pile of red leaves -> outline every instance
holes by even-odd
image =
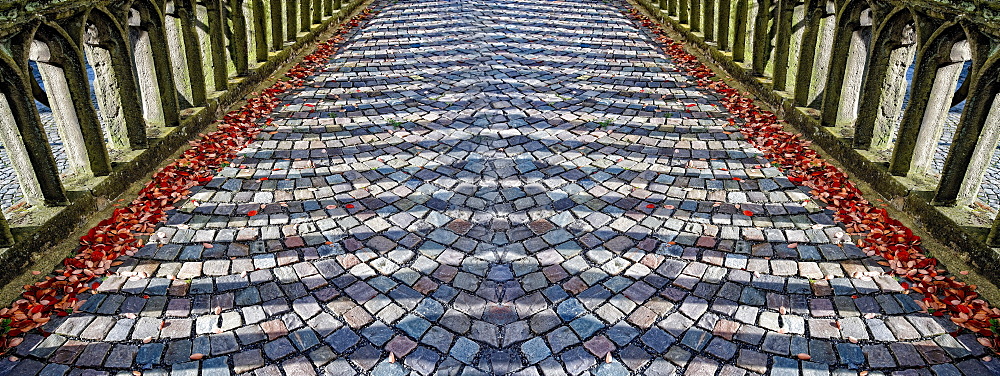
[[[881,262],[901,281],[902,288],[924,295],[918,302],[928,313],[937,316],[947,315],[954,323],[982,336],[979,342],[996,350],[1000,323],[1000,309],[991,307],[976,293],[976,286],[958,281],[937,265],[939,260],[925,255],[920,245],[920,238],[914,235],[910,229],[864,198],[859,190],[848,179],[847,174],[824,160],[799,135],[786,132],[774,113],[762,109],[729,85],[713,79],[716,74],[683,49],[683,44],[665,36],[663,29],[635,9],[629,9],[628,15],[653,32],[665,51],[685,73],[695,78],[698,86],[712,90],[722,96],[721,102],[728,111],[744,122],[741,126],[732,118],[729,123],[738,126],[751,144],[760,150],[796,184],[810,188],[813,196],[825,203],[836,219],[845,225],[848,233],[860,239],[858,243],[870,256],[880,256],[886,260]]]
[[[80,239],[80,247],[76,255],[63,261],[62,267],[35,284],[26,286],[21,298],[8,308],[0,309],[0,349],[8,349],[22,342],[20,335],[43,325],[54,316],[67,316],[81,305],[79,295],[99,286],[100,278],[110,274],[112,267],[122,263],[114,260],[123,255],[133,255],[142,244],[141,237],[151,235],[174,205],[188,196],[191,188],[204,184],[211,180],[218,169],[226,164],[260,132],[258,121],[269,115],[280,103],[279,96],[295,88],[302,87],[306,78],[324,67],[345,39],[344,34],[375,13],[367,9],[341,25],[337,36],[318,44],[317,49],[285,74],[290,79],[278,82],[259,93],[254,93],[244,106],[225,115],[217,130],[191,142],[191,147],[177,160],[156,173],[134,201],[114,212]]]

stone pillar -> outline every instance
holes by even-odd
[[[916,37],[914,28],[912,24],[899,27],[890,24],[882,27],[875,39],[867,65],[861,87],[861,94],[854,136],[854,147],[876,151],[885,151],[891,148],[890,141],[893,135],[901,109],[902,103],[907,90],[906,72],[912,62],[915,49]]]
[[[4,247],[12,245],[14,241],[13,236],[10,230],[8,222],[3,215],[2,210],[0,210],[0,247]]]
[[[0,136],[15,171],[26,201],[31,204],[51,206],[64,205],[68,203],[55,160],[42,123],[38,115],[33,97],[22,94],[31,92],[29,84],[23,73],[4,69],[0,78],[3,83],[5,92],[0,93]],[[14,67],[13,61],[6,57],[0,57],[7,66]],[[10,93],[18,93],[18,95],[7,95]]]
[[[143,116],[143,106],[137,93],[141,88],[136,79],[137,72],[128,34],[121,26],[109,19],[103,19],[98,21],[90,32],[94,33],[86,44],[95,45],[89,50],[92,52],[95,74],[99,75],[95,81],[100,105],[110,105],[109,109],[101,108],[103,117],[108,120],[116,119],[104,124],[113,147],[125,150],[131,149],[135,150],[147,148],[148,144],[146,130],[146,122]],[[127,145],[122,139],[122,135],[127,135]],[[89,98],[89,91],[85,97]]]
[[[718,0],[717,27],[716,37],[718,45],[718,49],[721,51],[727,51],[731,50],[731,33],[730,33],[732,25],[731,12],[732,4],[731,0]]]
[[[320,24],[323,19],[323,6],[324,0],[313,0],[312,3],[313,12],[312,17],[312,24]]]
[[[154,58],[148,33],[136,25],[129,27],[130,40],[132,45],[133,58],[135,70],[138,80],[142,84],[138,85],[138,92],[142,109],[147,125],[160,126],[166,125],[160,95],[159,82],[153,62]]]
[[[827,0],[808,0],[805,6],[805,28],[802,33],[802,38],[795,84],[795,101],[798,106],[818,107],[817,96],[825,87],[829,68],[834,36],[834,19],[832,10],[833,4]]]
[[[983,71],[975,69],[968,79],[972,79],[970,93],[976,93],[967,98],[964,111],[955,133],[949,153],[946,159],[937,191],[932,203],[936,205],[960,205],[967,204],[975,198],[986,170],[1000,138],[1000,102],[998,102],[998,85],[995,81],[995,76],[986,79]],[[997,74],[996,68],[985,73]]]
[[[263,62],[267,61],[269,54],[268,39],[267,35],[268,33],[266,11],[264,0],[252,0],[253,27],[254,33],[255,60],[258,62]]]
[[[748,41],[748,20],[742,17],[736,17],[734,21],[734,26],[733,30],[734,34],[734,38],[733,49],[732,47],[734,61],[741,62],[745,62],[747,59],[746,49]],[[749,10],[748,0],[737,0],[735,13],[740,16],[747,14]]]
[[[802,106],[807,105],[809,92],[812,81],[813,66],[816,53],[817,38],[823,13],[818,0],[806,0],[805,5],[805,13],[803,21],[803,27],[800,50],[798,58],[798,64],[795,83],[793,87],[793,95],[794,101],[797,106]]]
[[[703,33],[706,41],[715,41],[716,35],[715,29],[716,19],[716,5],[715,0],[703,0],[703,22],[702,20]]]
[[[840,19],[835,33],[832,51],[847,51],[847,53],[838,53],[832,55],[826,88],[824,95],[822,115],[822,124],[828,126],[853,125],[857,115],[857,107],[870,37],[870,27],[863,25],[853,25],[850,20]],[[851,17],[848,13],[841,17]]]
[[[935,196],[931,203],[937,205],[961,205],[969,203],[975,199],[981,184],[983,177],[997,146],[997,140],[1000,136],[1000,97],[1000,82],[996,81],[1000,74],[1000,64],[996,58],[995,52],[991,50],[992,44],[988,37],[965,27],[965,33],[969,38],[969,48],[972,65],[963,86],[969,87],[963,112],[956,129],[949,152],[944,164]]]
[[[271,50],[275,51],[279,51],[283,48],[285,40],[285,31],[282,7],[283,0],[269,0],[270,10],[271,45]]]
[[[323,8],[324,12],[323,14],[328,17],[332,16],[336,10],[334,9],[333,0],[323,0]]]
[[[776,7],[777,18],[775,26],[776,30],[774,63],[773,78],[773,90],[780,91],[786,91],[786,87],[788,71],[788,66],[790,61],[789,56],[791,48],[792,30],[792,20],[794,5],[794,0],[777,0]]]
[[[759,75],[763,75],[770,57],[771,49],[772,51],[771,40],[770,26],[772,19],[771,0],[758,0],[758,4],[753,31],[753,63],[752,68],[755,73]]]
[[[836,17],[831,8],[829,9],[821,22],[821,33],[818,46],[817,45],[812,84],[809,91],[809,105],[815,108],[821,108],[823,95],[825,94],[826,90],[833,52],[833,45],[835,40],[836,24]],[[833,3],[828,1],[829,6],[833,8]]]
[[[89,82],[86,71],[83,54],[68,44],[53,41],[45,42],[36,39],[31,42],[29,58],[37,62],[37,67],[45,85],[46,93],[64,145],[70,168],[72,174],[104,176],[110,173],[111,167],[99,119],[91,101]]]
[[[702,16],[703,0],[687,0],[690,4],[690,20],[689,24],[691,31],[696,32],[702,32]]]
[[[197,22],[194,0],[176,0],[181,2],[182,6],[178,8],[178,17],[181,22],[181,28],[183,39],[183,45],[185,49],[185,59],[187,63],[187,70],[191,88],[193,102],[192,105],[199,106],[206,104],[207,98],[207,84],[205,80],[204,66],[205,64],[202,59],[202,53],[200,37],[198,31],[195,26]]]
[[[205,0],[205,8],[207,15],[209,45],[210,49],[213,87],[214,91],[224,91],[228,89],[228,69],[226,45],[227,41],[221,2],[226,0]]]
[[[300,30],[302,32],[308,32],[311,30],[312,20],[312,15],[311,6],[313,0],[299,0],[300,10],[299,14]]]
[[[678,0],[678,21],[683,24],[689,24],[690,20],[689,15],[689,9],[690,9],[689,5],[691,0]]]
[[[93,83],[103,127],[111,148],[117,150],[126,151],[131,149],[128,134],[121,93],[129,91],[123,89],[117,78],[118,72],[114,65],[116,55],[109,50],[101,47],[100,37],[95,27],[91,26],[88,30],[88,39],[84,44],[84,49],[95,76]],[[120,48],[121,42],[117,45],[103,44],[112,48]]]
[[[297,13],[299,8],[298,3],[299,0],[285,0],[284,3],[286,27],[286,40],[292,42],[296,40],[298,32],[298,23],[299,21]],[[303,1],[309,1],[307,0],[300,0]]]
[[[893,175],[922,175],[930,170],[944,127],[955,92],[955,88],[963,69],[964,61],[971,59],[967,41],[952,44],[948,56],[942,56],[941,45],[947,43],[937,43],[922,50],[916,60],[909,103],[900,123],[898,135],[889,169]]]
[[[55,161],[52,157],[50,148],[39,118],[34,122],[29,121],[17,120],[20,116],[15,115],[7,96],[0,92],[0,140],[9,159],[26,202],[35,205],[48,201],[41,188],[42,180],[47,178],[46,182],[54,185],[62,196],[61,201],[65,201],[65,195],[62,189]],[[27,147],[27,141],[35,137],[34,145],[38,148],[48,149],[48,155],[37,155],[30,153]],[[42,164],[36,165],[33,158],[43,158]],[[22,135],[22,133],[34,133],[33,135]],[[36,126],[38,128],[37,132],[33,131]]]
[[[73,99],[67,82],[63,74],[64,70],[57,66],[46,62],[36,61],[39,72],[42,79],[50,108],[61,138],[64,144],[64,151],[68,160],[69,174],[90,174],[87,151],[83,146],[84,142],[78,117],[74,108]]]
[[[239,11],[233,11],[228,13],[232,23],[232,33],[231,44],[233,53],[232,57],[237,76],[246,76],[250,72],[249,59],[249,36],[250,32],[247,27],[246,14],[244,11],[244,0],[228,0],[231,8]]]
[[[174,85],[176,89],[178,101],[178,109],[193,107],[195,102],[193,97],[191,77],[188,71],[188,65],[185,42],[178,10],[179,4],[173,0],[167,3],[164,20],[163,34],[165,39],[171,65],[170,69],[173,73],[174,81]]]
[[[166,31],[164,24],[167,19],[157,14],[151,14],[150,23],[146,29],[146,44],[151,52],[155,77],[157,81],[158,95],[163,124],[165,126],[172,127],[180,124],[178,93],[176,82],[173,72],[174,66],[171,62],[171,52],[169,48],[152,48],[152,46],[169,46]]]
[[[997,219],[994,219],[992,224],[991,229],[987,238],[987,245],[995,247],[1000,245],[1000,213],[998,213]]]

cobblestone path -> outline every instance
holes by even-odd
[[[77,312],[46,325],[49,336],[30,335],[15,352],[21,360],[0,363],[12,375],[132,375],[135,369],[148,376],[417,374],[618,375],[859,375],[988,375],[1000,369],[971,335],[949,336],[956,328],[947,320],[921,313],[911,296],[875,262],[851,244],[837,225],[742,138],[711,94],[691,84],[615,6],[593,1],[502,0],[498,2],[410,0],[385,6],[306,88],[293,93],[256,142],[171,217],[154,241],[120,267]]]

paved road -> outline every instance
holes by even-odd
[[[859,370],[876,370],[867,375],[986,375],[1000,369],[973,337],[948,335],[956,328],[947,321],[920,313],[912,298],[870,258],[845,241],[842,230],[740,136],[712,94],[697,88],[654,48],[650,40],[615,7],[591,0],[412,1],[387,5],[307,87],[292,93],[261,136],[159,230],[161,244],[147,245],[74,314],[47,326],[49,337],[31,336],[16,351],[23,360],[0,362],[15,375],[129,375],[141,369],[144,375],[402,375],[407,374],[628,375],[857,375]]]

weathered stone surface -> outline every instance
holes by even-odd
[[[833,368],[878,369],[887,375],[900,369],[930,368],[940,373],[996,368],[970,338],[951,338],[952,325],[916,310],[898,285],[861,276],[880,267],[874,260],[826,236],[843,230],[745,140],[717,97],[677,71],[637,25],[621,15],[617,4],[579,0],[557,3],[525,0],[483,3],[415,1],[380,4],[382,12],[349,37],[345,47],[301,88],[287,93],[255,139],[157,230],[170,233],[165,245],[138,252],[118,268],[140,277],[109,277],[84,308],[53,325],[54,334],[27,340],[16,352],[24,371],[48,362],[73,368],[162,369],[174,374],[371,374],[666,375],[821,374]],[[969,361],[968,368],[944,366]]]

